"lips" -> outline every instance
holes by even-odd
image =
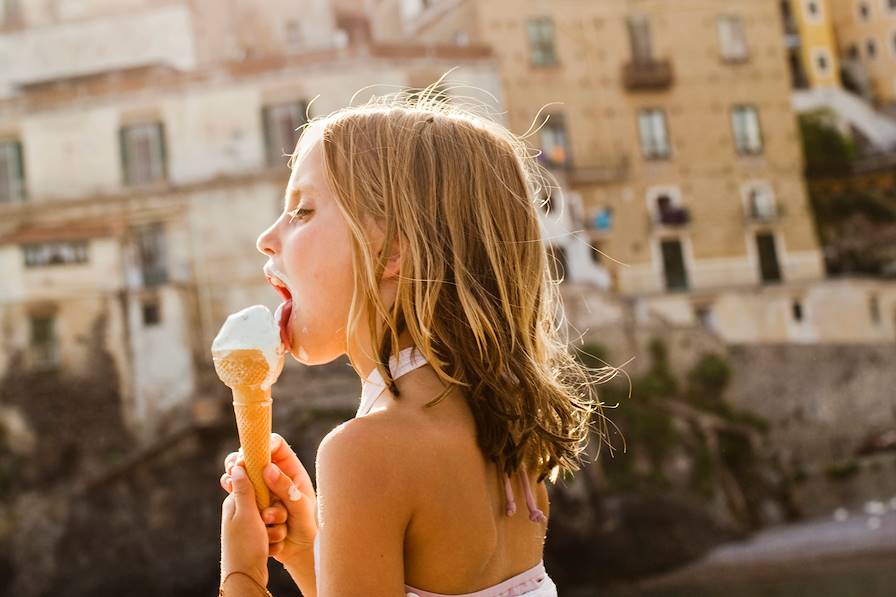
[[[280,311],[280,318],[278,322],[281,340],[286,348],[287,352],[291,352],[291,345],[289,331],[289,323],[291,315],[293,303],[291,294],[286,287],[275,284],[270,275],[266,276],[268,281],[280,295],[284,301],[278,310]]]

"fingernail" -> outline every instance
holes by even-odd
[[[270,443],[271,449],[275,449],[280,443],[280,437],[278,436],[273,436],[271,437],[271,441]]]
[[[267,479],[273,482],[277,480],[278,476],[277,467],[272,464],[267,464],[264,470],[264,473]]]
[[[241,479],[245,478],[245,472],[242,467],[238,466],[234,466],[231,470],[231,477],[234,479]]]
[[[291,485],[288,492],[289,498],[291,501],[299,501],[302,497],[301,493],[295,485]]]

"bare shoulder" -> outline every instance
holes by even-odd
[[[401,424],[385,417],[368,416],[351,419],[339,425],[327,434],[318,448],[316,463],[318,482],[324,488],[363,496],[371,494],[382,495],[388,492],[391,506],[410,505],[412,497],[407,490],[413,486],[409,481],[414,477],[415,462],[413,441]]]

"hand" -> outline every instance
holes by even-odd
[[[268,578],[267,562],[268,546],[268,539],[264,523],[258,510],[254,488],[243,467],[235,466],[231,468],[230,481],[232,492],[225,498],[222,507],[221,544],[221,578],[224,579],[230,572],[239,571],[249,575],[263,586],[267,586]]]
[[[286,567],[311,550],[318,530],[316,516],[316,494],[308,474],[293,450],[279,434],[273,433],[271,437],[271,463],[265,471],[265,480],[272,491],[272,504],[261,513],[266,521],[269,541],[269,554]],[[225,457],[225,470],[229,472],[234,466],[243,462],[242,452],[234,452]],[[227,491],[232,491],[228,473],[221,477],[221,485]],[[267,473],[273,473],[273,478],[269,477]]]

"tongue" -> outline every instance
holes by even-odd
[[[291,348],[289,340],[288,326],[292,308],[292,299],[287,299],[282,306],[279,324],[281,341],[282,341],[286,348],[287,352],[291,352]]]

